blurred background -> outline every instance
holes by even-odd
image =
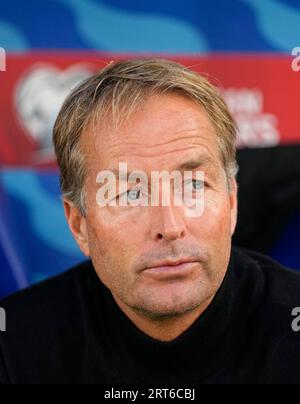
[[[0,297],[4,296],[67,269],[83,259],[73,240],[65,222],[59,191],[59,178],[52,146],[51,132],[55,118],[65,97],[74,86],[112,60],[139,55],[160,55],[180,62],[200,72],[205,72],[220,88],[239,124],[238,148],[240,196],[239,223],[234,243],[266,253],[288,266],[300,271],[300,60],[297,56],[300,52],[300,36],[300,0],[166,0],[160,1],[138,0],[11,0],[0,5],[0,46],[6,50],[6,58],[0,64]]]

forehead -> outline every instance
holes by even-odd
[[[86,152],[89,165],[95,165],[99,168],[109,168],[116,165],[120,162],[127,162],[137,166],[137,169],[142,168],[146,169],[145,165],[152,168],[165,165],[180,161],[181,157],[192,158],[200,153],[204,160],[206,155],[211,160],[219,160],[219,149],[215,127],[202,107],[192,100],[178,95],[166,94],[151,97],[141,105],[116,129],[110,119],[97,123],[93,129],[89,129],[83,136],[84,148]]]

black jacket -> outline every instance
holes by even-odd
[[[234,248],[226,277],[212,304],[190,329],[172,342],[159,342],[145,335],[136,328],[116,305],[109,290],[98,279],[90,261],[66,273],[7,299],[0,304],[7,311],[7,333],[0,333],[0,383],[163,383],[232,384],[253,383],[291,383],[300,384],[300,335],[297,331],[298,318],[292,316],[293,309],[300,306],[300,274],[287,270],[271,260],[257,253]]]

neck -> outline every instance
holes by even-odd
[[[114,298],[119,307],[124,313],[134,324],[142,332],[152,338],[160,341],[167,342],[174,340],[190,328],[195,321],[199,318],[212,302],[213,298],[210,299],[202,305],[192,311],[177,316],[165,318],[153,318],[135,310],[134,310],[119,300],[115,295]]]

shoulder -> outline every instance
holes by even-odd
[[[233,256],[234,268],[236,276],[245,279],[251,280],[261,284],[261,289],[264,294],[264,296],[270,299],[274,299],[282,304],[296,304],[300,305],[300,271],[294,270],[286,267],[269,257],[257,252],[242,248],[237,247],[233,247]]]
[[[17,340],[22,343],[29,342],[30,340],[50,338],[69,329],[74,329],[80,325],[80,319],[82,316],[82,306],[85,299],[83,295],[85,289],[85,285],[93,272],[93,264],[89,261],[75,267],[64,273],[12,295],[0,302],[0,307],[4,309],[6,317],[6,332],[0,334],[0,348],[12,346],[18,344]]]
[[[235,277],[238,281],[242,283],[241,294],[253,296],[251,307],[253,317],[256,325],[261,336],[269,336],[277,345],[275,352],[279,353],[285,347],[289,346],[298,352],[298,358],[300,358],[300,271],[293,270],[285,267],[272,259],[259,253],[244,249],[234,248],[233,254],[235,263],[234,267]],[[295,332],[296,328],[299,328],[299,332]],[[299,327],[294,326],[297,323]]]
[[[44,317],[45,314],[49,314],[53,309],[59,308],[62,313],[68,306],[68,304],[73,304],[78,295],[80,286],[86,279],[93,268],[91,262],[88,261],[77,266],[62,274],[44,281],[8,297],[0,302],[0,306],[7,312],[7,321],[13,320],[14,316],[18,315],[18,322],[22,318],[38,316]]]
[[[82,344],[84,337],[84,324],[86,297],[86,288],[90,278],[96,276],[91,262],[90,261],[77,266],[62,274],[22,291],[3,300],[0,305],[6,312],[6,332],[0,333],[0,383],[12,383],[20,381],[25,383],[35,380],[47,380],[48,376],[53,378],[60,372],[64,373],[63,360],[67,363],[75,352],[81,352]]]
[[[235,288],[239,291],[238,302],[243,301],[243,313],[239,312],[239,321],[241,325],[245,321],[245,332],[249,351],[251,343],[255,347],[254,352],[264,358],[265,364],[261,370],[264,374],[263,381],[272,384],[284,383],[289,384],[300,382],[300,272],[287,268],[270,258],[258,253],[244,249],[234,248],[233,253]]]
[[[248,316],[248,320],[252,318],[261,335],[264,331],[270,334],[272,339],[277,340],[289,335],[294,336],[292,328],[292,324],[295,318],[295,310],[300,307],[300,272],[287,268],[270,258],[259,253],[244,249],[234,248],[233,255],[233,265],[234,287],[236,290],[237,301],[244,302],[243,306]]]

